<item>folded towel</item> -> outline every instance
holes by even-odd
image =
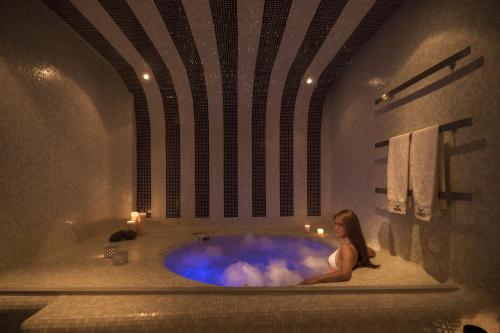
[[[408,179],[409,144],[410,142],[410,133],[406,133],[389,139],[389,147],[387,171],[387,188],[388,210],[391,212],[406,215],[407,201]]]
[[[436,125],[416,131],[412,135],[412,141],[410,157],[410,174],[416,218],[425,221],[430,221],[433,214],[433,208],[438,208],[437,201],[437,175],[438,157],[439,127]]]

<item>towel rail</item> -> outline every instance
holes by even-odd
[[[449,66],[453,70],[455,66],[455,62],[471,53],[471,47],[468,47],[456,53],[414,77],[400,85],[386,93],[383,94],[374,100],[374,106],[384,101],[392,99],[396,94],[400,92],[430,75],[445,67]]]
[[[441,199],[451,200],[458,201],[472,201],[472,193],[454,192],[438,192],[438,198]],[[465,118],[460,120],[441,125],[439,127],[439,132],[443,132],[452,130],[456,130],[460,128],[467,127],[472,125],[472,118]],[[389,140],[385,140],[375,144],[375,148],[385,147],[389,145]],[[387,192],[387,188],[375,188],[375,193],[386,194]],[[408,189],[408,196],[412,196],[412,191]]]
[[[438,198],[441,199],[451,200],[458,201],[472,201],[472,194],[470,193],[456,192],[438,192]],[[375,193],[384,194],[388,193],[386,188],[375,188]],[[410,196],[412,195],[412,191],[410,190],[409,189],[407,193],[409,197]]]
[[[445,124],[439,126],[439,132],[443,132],[453,130],[458,130],[456,129],[467,127],[472,125],[472,118],[465,118],[463,119]],[[388,146],[389,144],[389,140],[384,140],[386,141],[382,141],[375,144],[375,148],[379,148],[381,147]]]

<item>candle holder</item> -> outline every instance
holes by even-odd
[[[131,220],[136,221],[139,219],[139,212],[133,211],[135,212],[131,212]]]
[[[305,232],[308,233],[310,232],[310,228],[311,228],[310,224],[305,224],[307,225],[304,225]]]
[[[135,224],[136,222],[132,220],[128,220],[130,221],[127,221],[127,230],[130,230],[135,231]]]
[[[114,245],[104,246],[104,258],[112,258],[114,254],[117,250],[118,246]]]
[[[113,265],[123,265],[127,263],[128,263],[128,251],[116,251],[113,255]]]
[[[138,236],[144,236],[145,234],[145,233],[146,213],[141,213],[143,212],[139,213],[138,218],[135,223],[135,232],[136,232]]]
[[[141,211],[140,213],[139,211],[139,220],[141,223],[145,223],[146,222],[147,214],[145,211]]]
[[[320,236],[324,236],[324,229],[322,228],[317,228],[317,234]]]

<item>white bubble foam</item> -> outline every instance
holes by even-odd
[[[246,285],[251,286],[264,286],[264,281],[262,273],[258,268],[251,265],[246,262],[242,261],[238,261],[225,269],[222,279],[223,279],[225,285],[230,286],[242,286]]]
[[[307,256],[303,258],[302,259],[301,264],[305,267],[310,270],[312,274],[317,274],[322,273],[328,270],[329,266],[327,261],[324,258],[315,256]]]
[[[266,286],[282,286],[295,285],[304,279],[301,276],[295,272],[293,272],[287,268],[287,264],[285,260],[272,260],[269,264],[265,273],[266,281]]]

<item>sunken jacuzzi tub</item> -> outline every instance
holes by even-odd
[[[235,224],[179,223],[153,223],[147,225],[146,235],[135,240],[116,243],[120,250],[128,251],[128,263],[120,266],[113,265],[111,260],[103,258],[103,249],[110,234],[124,225],[109,225],[100,233],[75,245],[69,252],[50,258],[40,257],[31,266],[0,272],[0,291],[4,294],[125,294],[149,294],[204,292],[210,293],[239,292],[309,292],[313,290],[325,292],[406,291],[449,291],[457,289],[447,284],[440,284],[419,265],[390,254],[384,250],[378,251],[374,262],[382,266],[378,269],[363,268],[355,270],[350,281],[304,286],[295,285],[305,274],[312,273],[326,264],[326,258],[341,241],[332,235],[330,226],[324,225],[326,233],[322,238],[312,232],[304,233],[303,226],[266,223],[254,223],[250,225]],[[279,253],[279,246],[268,242],[275,236],[285,241],[288,247],[297,247],[289,242],[294,240],[301,244],[313,244],[312,250],[298,250],[296,255],[300,255],[298,264],[289,262],[287,258],[269,257],[271,266],[267,267],[251,258],[233,258],[230,269],[217,266],[219,279],[226,272],[222,280],[208,280],[191,276],[189,272],[179,274],[165,267],[176,261],[170,258],[187,246],[200,246],[213,257],[221,257],[225,252],[216,242],[227,238],[241,244],[255,242],[264,246],[261,253]],[[200,230],[211,236],[211,240],[199,242],[197,234]],[[208,274],[210,270],[202,269],[197,273]],[[193,267],[204,267],[198,261]],[[194,257],[190,260],[206,260]]]
[[[330,246],[315,239],[284,236],[274,236],[247,234],[243,236],[211,236],[204,234],[198,234],[198,243],[185,245],[169,253],[164,260],[166,268],[186,278],[201,282],[222,286],[240,287],[245,286],[291,286],[296,285],[306,277],[323,273],[328,270],[327,258],[335,250]]]

